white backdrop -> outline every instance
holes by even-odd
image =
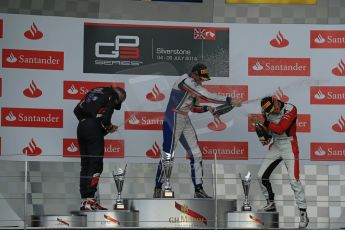
[[[258,141],[248,122],[248,115],[260,113],[259,99],[268,95],[274,95],[280,99],[295,104],[298,109],[298,134],[302,164],[314,160],[338,164],[345,159],[345,146],[344,142],[345,128],[345,88],[343,83],[345,75],[345,26],[319,25],[208,24],[194,23],[124,21],[0,14],[3,26],[0,41],[2,51],[1,88],[1,151],[0,160],[61,161],[78,161],[78,147],[76,139],[76,131],[77,121],[73,114],[73,109],[82,95],[91,87],[107,84],[117,84],[125,87],[128,93],[127,99],[120,112],[116,110],[112,122],[121,126],[119,132],[106,136],[106,155],[110,160],[132,162],[156,162],[162,142],[161,124],[163,114],[175,76],[83,73],[84,39],[84,23],[159,25],[179,27],[221,27],[229,28],[229,56],[230,69],[228,78],[214,76],[206,85],[212,91],[237,97],[249,102],[216,120],[209,114],[191,114],[206,162],[211,162],[215,153],[223,163],[256,163],[258,158],[262,158],[266,150]],[[49,64],[39,64],[38,58],[50,56]],[[176,156],[180,158],[185,158],[185,152],[179,145]],[[22,56],[35,58],[30,60],[37,63],[21,63]]]

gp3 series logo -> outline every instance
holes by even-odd
[[[115,42],[113,43],[97,42],[95,46],[95,56],[99,58],[113,58],[118,59],[116,58],[125,59],[137,59],[140,57],[139,48],[139,38],[138,36],[134,36],[118,35],[119,36],[115,36]],[[110,52],[111,53],[101,53],[103,52],[105,47],[111,47],[115,49]]]

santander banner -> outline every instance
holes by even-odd
[[[345,86],[311,86],[310,89],[310,104],[331,104],[329,105],[336,104],[345,104]]]
[[[63,110],[61,109],[28,108],[12,108],[3,107],[1,110],[1,126],[16,127],[31,127],[52,128],[63,128]]]
[[[202,152],[203,158],[205,160],[213,160],[216,156],[218,160],[248,160],[248,142],[233,142],[223,141],[225,142],[217,141],[199,141],[200,148]]]
[[[248,75],[251,76],[292,76],[309,77],[310,75],[311,63],[310,58],[288,58],[258,57],[248,57]]]
[[[323,49],[332,48],[345,48],[345,30],[311,30],[310,33],[310,48],[325,48]]]
[[[105,139],[104,153],[104,157],[107,158],[124,158],[125,155],[124,140],[111,140],[107,139],[106,141]],[[74,157],[79,158],[80,156],[80,150],[77,139],[73,139],[65,138],[63,140],[63,157]]]
[[[227,97],[231,97],[236,99],[240,99],[243,101],[247,101],[248,99],[248,85],[204,85],[204,86],[209,92],[214,93]],[[200,103],[206,103],[206,101],[204,100],[200,100]]]
[[[125,114],[125,129],[128,130],[162,130],[164,113],[162,112],[151,112],[131,111],[126,111]]]
[[[164,115],[175,80],[185,73],[190,73],[192,66],[199,62],[207,66],[211,79],[202,85],[212,93],[243,100],[243,105],[219,117],[214,117],[210,112],[189,114],[199,140],[204,159],[211,163],[215,156],[225,164],[238,164],[239,159],[253,165],[266,154],[267,149],[262,147],[248,118],[253,115],[260,115],[260,99],[270,95],[282,101],[296,105],[298,110],[297,127],[301,159],[329,160],[328,164],[339,164],[342,148],[340,144],[345,131],[345,83],[345,25],[271,24],[243,24],[231,23],[217,24],[209,23],[143,22],[139,25],[117,20],[89,19],[15,14],[0,14],[1,65],[3,70],[0,77],[1,123],[1,160],[23,160],[28,155],[30,160],[55,161],[79,161],[80,155],[76,132],[78,122],[73,115],[73,109],[91,88],[111,86],[125,87],[127,98],[120,111],[115,111],[111,119],[112,124],[121,124],[117,132],[107,135],[105,153],[108,161],[122,161],[130,163],[145,162],[156,162],[162,154],[162,131]],[[326,142],[316,146],[314,151],[310,150],[310,144],[319,140]],[[202,105],[217,106],[200,99]],[[184,158],[175,158],[179,162],[185,162]],[[310,161],[301,161],[301,165],[310,163]],[[176,152],[183,148],[179,143]]]
[[[296,131],[299,132],[303,132],[310,133],[311,131],[311,115],[309,114],[298,114],[297,117],[296,125],[297,127]],[[255,128],[251,122],[250,123],[250,118],[253,117],[261,117],[263,123],[263,119],[262,114],[250,114],[248,118],[248,132],[255,132]]]
[[[310,145],[310,159],[313,161],[344,161],[345,159],[345,143],[334,143],[316,142],[312,142]]]
[[[125,83],[121,82],[98,82],[78,81],[64,81],[63,88],[64,86],[63,93],[63,98],[66,99],[79,100],[83,98],[88,91],[94,88],[99,87],[111,86],[125,88]]]
[[[64,70],[64,52],[54,51],[32,50],[5,49],[2,49],[2,68],[16,68],[35,69],[58,70]]]

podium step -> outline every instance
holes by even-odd
[[[231,212],[227,213],[227,227],[230,228],[262,228],[266,229],[271,228],[279,228],[279,213],[277,212],[257,212],[243,211],[241,212],[237,211],[235,212]]]
[[[103,211],[99,210],[100,211],[80,211],[79,213],[82,215],[86,215],[87,217],[87,227],[103,228],[104,227],[138,227],[139,225],[139,212],[135,210],[107,210]]]
[[[87,219],[86,215],[82,215],[78,214],[80,215],[32,215],[31,218],[31,226],[34,227],[59,228],[80,227],[86,227],[87,225]]]
[[[196,228],[215,227],[215,215],[217,214],[217,219],[218,227],[226,227],[226,216],[228,212],[236,211],[237,207],[237,200],[217,200],[217,204],[215,199],[183,199],[163,198],[161,199],[133,199],[129,200],[129,206],[131,210],[139,210],[139,227],[147,227],[174,228],[179,227],[190,228]],[[217,206],[217,213],[216,211],[216,205]]]

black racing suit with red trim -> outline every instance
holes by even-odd
[[[80,184],[80,190],[81,198],[94,198],[97,189],[99,178],[103,170],[104,144],[104,136],[108,133],[104,127],[111,126],[111,118],[115,108],[119,101],[119,97],[112,87],[99,87],[90,90],[78,104],[74,109],[74,113],[79,121],[77,129],[77,135],[81,159]]]
[[[288,174],[290,184],[295,196],[295,198],[297,205],[300,209],[306,209],[307,207],[304,190],[299,178],[299,151],[296,133],[297,108],[293,104],[285,103],[280,101],[281,105],[279,114],[272,114],[264,115],[265,119],[264,125],[268,130],[272,136],[273,141],[269,146],[268,152],[259,170],[258,174],[259,184],[266,199],[270,200],[274,200],[274,195],[269,178],[271,174],[278,164],[283,161],[286,167]]]
[[[192,78],[186,74],[184,74],[175,82],[171,92],[168,104],[165,112],[163,124],[163,149],[161,157],[164,158],[164,154],[169,159],[173,159],[175,154],[175,149],[178,142],[180,142],[189,155],[190,160],[192,181],[195,187],[202,186],[203,181],[202,180],[203,173],[202,162],[202,154],[197,142],[197,136],[188,114],[190,111],[200,113],[207,112],[207,106],[203,106],[199,105],[199,98],[206,100],[208,102],[220,104],[231,103],[231,98],[215,94],[209,92]],[[160,160],[156,175],[156,188],[161,188],[164,181],[162,166],[162,162]]]

